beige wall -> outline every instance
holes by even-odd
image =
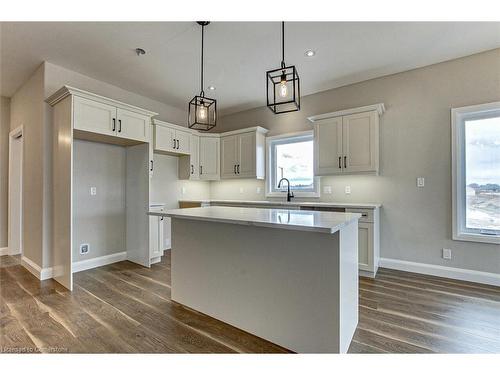
[[[8,227],[8,159],[9,155],[8,151],[9,143],[10,121],[10,99],[2,96],[0,98],[0,248],[7,247],[8,241],[7,233]]]
[[[48,173],[44,173],[44,165],[50,161],[51,151],[46,142],[46,135],[51,132],[49,125],[44,122],[43,101],[44,69],[41,65],[33,74],[16,92],[11,98],[10,119],[10,128],[13,129],[23,125],[24,129],[23,135],[24,141],[23,170],[23,228],[22,232],[23,242],[23,254],[41,267],[50,256],[50,221],[43,219],[50,215],[50,204],[46,197],[51,195],[47,185],[51,177]]]
[[[500,246],[451,240],[451,161],[450,108],[500,100],[500,49],[402,73],[363,82],[303,97],[301,111],[277,116],[266,108],[260,108],[222,117],[217,132],[258,125],[270,129],[270,135],[312,129],[311,125],[306,118],[312,115],[383,102],[387,110],[381,119],[381,161],[380,176],[359,176],[325,177],[321,179],[322,186],[332,185],[332,194],[321,194],[322,201],[359,202],[379,202],[383,204],[381,215],[381,257],[500,273]],[[263,199],[265,195],[256,193],[256,187],[264,188],[263,182],[253,181],[224,181],[211,183],[211,197],[217,199]],[[453,249],[453,260],[447,262],[441,258],[441,248]],[[417,188],[415,178],[422,175],[426,180],[425,188]],[[344,195],[345,185],[351,185],[352,195]]]
[[[114,253],[125,251],[126,226],[125,193],[126,165],[126,156],[124,147],[94,142],[75,140],[73,146],[73,261],[85,260]],[[90,253],[86,255],[79,255],[79,245],[87,242],[90,246]],[[96,196],[90,196],[90,187],[96,187]]]

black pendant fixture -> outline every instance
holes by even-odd
[[[207,21],[199,21],[197,22],[201,27],[202,32],[201,43],[201,89],[200,94],[195,96],[189,103],[188,112],[188,127],[198,130],[207,131],[215,127],[217,118],[216,104],[216,100],[206,97],[204,91],[204,73],[203,69],[204,45],[204,27],[211,23]]]
[[[298,73],[294,65],[286,66],[284,55],[284,22],[282,22],[282,59],[280,68],[268,71],[266,73],[267,106],[273,113],[277,114],[291,112],[300,110],[300,85]]]

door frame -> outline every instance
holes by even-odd
[[[13,255],[11,247],[10,238],[11,228],[12,224],[10,219],[11,215],[11,195],[12,193],[11,188],[12,160],[12,144],[14,139],[21,138],[21,144],[20,165],[21,163],[20,184],[21,207],[20,216],[20,254],[23,254],[23,205],[23,173],[24,167],[23,163],[24,157],[24,142],[23,131],[24,125],[22,124],[9,132],[9,150],[8,173],[8,231],[8,245],[7,243],[9,255]]]

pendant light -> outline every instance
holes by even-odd
[[[281,23],[282,41],[282,59],[280,68],[268,71],[266,73],[267,106],[273,113],[277,114],[291,112],[300,110],[300,85],[298,73],[294,65],[286,66],[284,55],[284,22]]]
[[[189,103],[188,110],[188,127],[191,128],[204,131],[208,131],[216,126],[217,115],[216,110],[216,100],[206,97],[204,91],[204,39],[204,28],[211,22],[205,21],[199,21],[197,22],[201,27],[201,89],[200,94],[195,96]]]

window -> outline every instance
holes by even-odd
[[[295,196],[300,196],[319,197],[319,183],[318,178],[314,177],[313,156],[314,158],[313,145],[313,133],[308,131],[298,133],[281,135],[267,138],[267,148],[268,162],[267,169],[266,196],[282,196],[287,189],[286,181],[279,189],[278,184],[281,178],[287,178],[290,182],[291,189]]]
[[[465,240],[494,243],[500,243],[500,102],[481,105],[452,109],[453,165],[453,238],[457,240]]]

